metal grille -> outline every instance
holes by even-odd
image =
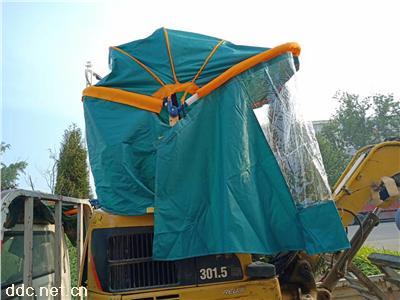
[[[150,258],[152,257],[152,250],[153,238],[154,234],[151,232],[145,233],[139,233],[127,235],[121,235],[113,236],[109,237],[108,256],[110,262],[129,259]]]
[[[153,232],[140,233],[112,236],[108,238],[108,258],[110,291],[118,291],[156,287],[178,285],[177,270],[174,262],[162,261],[152,261]]]

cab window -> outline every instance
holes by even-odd
[[[23,232],[5,232],[2,244],[1,259],[1,285],[2,289],[14,284],[22,283],[23,279],[24,257],[24,237]],[[33,250],[32,254],[33,272],[33,279],[49,274],[54,272],[54,233],[49,231],[45,231],[41,232],[33,232]]]

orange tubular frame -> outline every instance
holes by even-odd
[[[141,109],[157,113],[160,113],[161,109],[162,109],[163,99],[161,99],[141,94],[130,92],[124,90],[113,88],[104,87],[98,86],[91,86],[86,88],[83,92],[83,96],[87,96],[100,99],[127,105],[135,107]]]
[[[277,57],[285,53],[290,52],[295,56],[299,56],[301,50],[300,45],[294,42],[290,42],[270,49],[251,57],[233,66],[223,73],[205,85],[196,92],[199,98],[207,95],[222,85],[229,80],[247,70],[255,66],[260,63],[268,61]]]

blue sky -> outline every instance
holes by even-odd
[[[49,154],[48,149],[57,149],[64,131],[71,123],[75,123],[84,129],[84,122],[80,100],[81,92],[85,85],[83,73],[85,60],[92,50],[87,48],[93,33],[93,26],[86,26],[82,21],[93,12],[93,4],[70,4],[6,3],[3,9],[3,63],[2,140],[13,147],[5,154],[4,161],[11,162],[19,159],[26,160],[29,164],[26,172],[31,175],[37,189],[46,190],[47,187],[40,173],[49,166]],[[26,187],[26,179],[22,178],[21,185]]]
[[[6,164],[22,158],[29,163],[27,173],[31,175],[36,188],[45,191],[48,189],[41,173],[50,163],[48,149],[57,149],[64,131],[72,122],[84,129],[81,93],[85,86],[84,67],[86,60],[92,60],[95,71],[103,75],[107,73],[108,46],[121,44],[147,36],[160,27],[192,31],[215,36],[240,44],[254,45],[270,47],[289,41],[297,41],[302,45],[301,68],[299,75],[299,93],[306,117],[314,120],[330,118],[335,106],[332,97],[337,89],[368,95],[378,92],[390,92],[400,97],[399,73],[400,65],[396,52],[400,47],[397,1],[307,1],[308,6],[302,1],[216,1],[206,0],[194,2],[188,1],[156,1],[92,1],[34,2],[5,1],[2,6],[2,139],[13,146],[2,159]],[[21,187],[29,187],[23,177],[20,183]]]

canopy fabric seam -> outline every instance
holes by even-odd
[[[150,68],[144,64],[139,60],[130,54],[123,50],[117,47],[113,46],[110,47],[110,48],[115,50],[128,57],[138,64],[140,66],[145,70],[158,82],[163,86],[166,84],[150,69]]]
[[[194,83],[196,83],[195,82],[201,74],[207,65],[208,63],[214,55],[218,48],[226,41],[222,39],[216,44],[207,57],[197,73],[191,82]],[[182,104],[185,100],[188,93],[188,91],[185,91],[184,95],[181,98],[181,99]]]
[[[172,73],[175,83],[179,83],[179,79],[178,81],[176,74],[173,60],[170,45],[168,33],[166,29],[167,28],[163,28],[165,40],[169,57],[170,64]]]

